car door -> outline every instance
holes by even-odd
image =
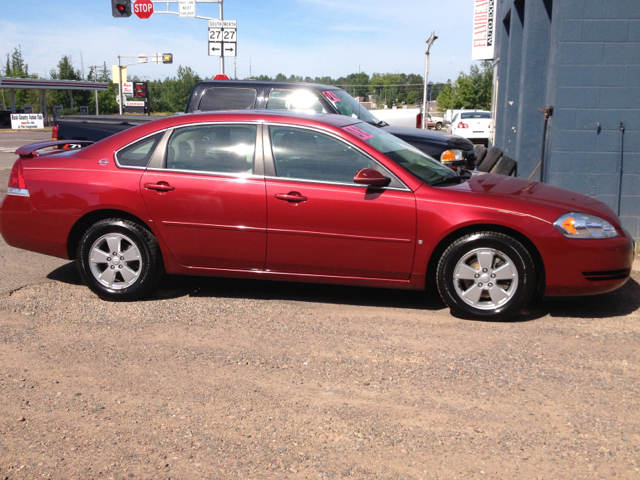
[[[141,178],[140,190],[153,221],[172,254],[180,264],[187,266],[224,269],[263,270],[266,252],[266,205],[261,142],[256,141],[261,126],[254,124],[229,124],[209,123],[179,127],[169,131],[163,142],[164,153],[159,165],[150,165]]]
[[[395,279],[408,279],[411,273],[415,249],[416,223],[416,201],[413,193],[381,165],[349,143],[335,136],[309,129],[290,126],[270,125],[264,138],[268,219],[266,271],[319,275]],[[388,188],[371,188],[353,183],[354,174],[363,168],[373,168],[394,179]]]

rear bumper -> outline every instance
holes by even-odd
[[[26,196],[7,194],[0,204],[0,233],[8,245],[19,248],[57,257],[68,259],[65,230],[65,225],[69,220],[68,216],[65,221],[58,215],[41,213],[33,209],[30,198]]]
[[[577,296],[598,294],[612,291],[624,285],[629,278],[634,258],[634,241],[626,231],[622,231],[620,236],[612,239],[594,240],[567,240],[567,247],[549,252],[545,256],[546,285],[545,294],[549,296]]]

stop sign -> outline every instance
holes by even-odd
[[[144,19],[148,19],[153,13],[154,9],[153,4],[151,0],[136,0],[133,6],[133,11],[139,18]]]

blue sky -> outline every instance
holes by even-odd
[[[429,81],[455,80],[460,71],[468,72],[471,63],[472,0],[398,0],[387,2],[359,0],[224,0],[224,18],[238,21],[238,53],[236,68],[238,79],[252,74],[274,76],[279,73],[314,77],[328,75],[335,78],[359,71],[369,73],[409,73],[424,74],[426,40],[432,30],[439,37],[431,49]],[[210,77],[220,72],[219,57],[207,56],[207,21],[157,13],[147,20],[136,18],[112,18],[110,0],[21,0],[4,2],[0,24],[0,52],[4,66],[7,54],[20,45],[31,72],[47,78],[63,54],[71,56],[77,69],[83,61],[86,73],[90,65],[117,64],[117,56],[172,52],[174,56],[174,65],[143,65],[129,67],[129,74],[155,79],[175,75],[178,65],[190,66],[203,77]],[[198,16],[218,18],[218,4],[197,3]],[[233,76],[234,60],[226,59],[226,73]],[[155,11],[166,10],[166,3],[155,2]],[[177,3],[170,6],[177,12]]]

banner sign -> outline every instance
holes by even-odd
[[[44,125],[43,114],[11,114],[12,129],[20,130],[43,129]]]
[[[474,0],[473,30],[472,41],[472,60],[493,60],[494,56],[495,32],[495,28],[496,0]]]

